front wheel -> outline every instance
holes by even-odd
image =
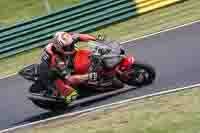
[[[154,68],[150,65],[146,63],[139,62],[135,62],[135,64],[133,64],[130,70],[125,73],[127,73],[129,78],[125,82],[129,85],[137,86],[138,87],[151,84],[155,80],[156,76],[156,73]]]

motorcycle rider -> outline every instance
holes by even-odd
[[[87,80],[89,81],[93,81],[97,80],[97,73],[95,72],[91,72],[87,74],[79,75],[71,75],[71,74],[73,70],[73,57],[76,51],[75,50],[75,43],[79,42],[80,41],[86,42],[87,41],[95,41],[97,37],[87,34],[73,33],[61,32],[57,32],[49,43],[44,49],[41,58],[40,69],[40,73],[39,77],[41,82],[42,82],[43,87],[47,87],[48,89],[46,90],[53,90],[53,95],[57,96],[58,95],[62,96],[65,100],[66,103],[68,104],[74,99],[78,96],[77,91],[73,88],[72,88],[71,84],[76,83]],[[58,90],[60,91],[55,91]]]

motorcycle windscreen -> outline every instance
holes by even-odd
[[[90,65],[91,65],[90,57],[92,53],[90,52],[92,51],[86,50],[78,50],[75,55],[74,60],[74,70],[76,74],[84,74],[88,73]]]

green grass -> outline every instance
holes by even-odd
[[[199,124],[200,122],[200,102],[200,88],[194,88],[192,89],[183,91],[171,94],[149,98],[135,102],[130,102],[122,106],[111,109],[100,111],[78,116],[71,119],[67,119],[57,120],[52,122],[48,122],[48,124],[41,124],[38,126],[34,126],[30,129],[20,130],[15,133],[27,133],[65,133],[69,132],[80,133],[195,133],[199,132],[200,128]]]
[[[8,0],[10,1],[4,0],[0,0],[0,26],[4,26],[13,24],[29,20],[35,17],[40,16],[47,15],[47,11],[46,10],[43,1],[45,0]],[[56,10],[64,8],[71,5],[79,3],[79,0],[48,0],[49,2],[49,4],[52,10]]]
[[[46,14],[44,8],[41,3],[40,0],[9,0],[9,2],[6,0],[0,0],[0,25],[9,25],[11,24],[20,22],[31,19],[32,17],[37,16],[45,15]]]
[[[183,3],[178,4],[164,8],[162,8],[158,10],[135,17],[132,18],[127,21],[105,27],[102,29],[92,33],[93,34],[97,34],[98,32],[102,33],[106,33],[110,37],[114,39],[117,39],[124,40],[136,38],[150,33],[157,32],[164,29],[175,26],[190,22],[196,20],[200,19],[200,1],[198,0],[188,0]],[[25,65],[38,61],[41,50],[42,49],[35,49],[35,50],[22,53],[15,56],[9,58],[3,59],[0,62],[0,77],[3,76],[11,74],[16,72],[20,69]]]
[[[71,5],[76,4],[77,4],[81,1],[79,0],[59,0],[59,3],[58,0],[48,0],[50,5],[51,5],[52,10],[56,10],[71,6]]]

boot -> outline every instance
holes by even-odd
[[[77,91],[75,90],[68,95],[64,97],[65,103],[68,105],[69,104],[73,101],[77,99],[78,95]]]

